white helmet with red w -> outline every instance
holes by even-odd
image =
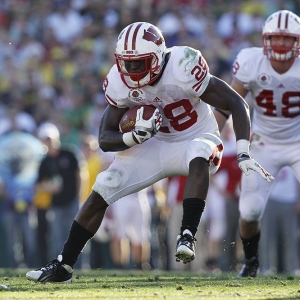
[[[300,20],[298,16],[290,11],[286,10],[281,10],[276,12],[269,16],[263,25],[262,29],[263,39],[264,54],[271,60],[282,61],[287,61],[299,56],[300,40]],[[295,39],[294,45],[292,47],[278,46],[276,47],[271,45],[270,36],[276,36],[280,35],[285,36],[294,37]]]
[[[115,55],[118,70],[121,75],[123,82],[130,88],[142,87],[153,82],[161,72],[163,67],[166,51],[166,47],[164,38],[160,30],[155,26],[149,23],[143,22],[137,22],[127,26],[120,34],[117,41]],[[143,62],[144,66],[143,70],[131,70],[125,65],[136,61]]]

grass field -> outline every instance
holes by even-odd
[[[152,271],[147,272],[139,271],[107,271],[103,270],[83,271],[75,270],[72,284],[48,284],[32,283],[25,278],[26,270],[22,270],[0,269],[0,284],[8,287],[7,290],[0,288],[0,299],[129,299],[133,300],[138,299],[242,299],[300,299],[300,279],[290,276],[278,276],[267,278],[260,277],[253,279],[235,279],[236,274],[229,274],[217,276],[206,276],[188,272],[180,273]]]

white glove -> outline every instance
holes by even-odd
[[[250,174],[249,170],[253,170],[255,171],[264,179],[269,183],[273,180],[275,179],[271,174],[266,171],[263,167],[252,158],[250,157],[249,152],[249,146],[250,144],[248,140],[238,140],[237,143],[237,158],[239,167],[243,172],[244,174],[248,176]]]
[[[239,168],[248,176],[250,174],[249,170],[253,170],[255,171],[264,179],[269,183],[273,180],[275,179],[271,174],[266,171],[263,167],[247,154],[243,153],[237,156]]]
[[[155,110],[153,114],[149,120],[144,120],[143,117],[144,107],[140,107],[137,111],[136,121],[134,130],[123,134],[123,140],[126,145],[130,147],[134,146],[134,145],[143,143],[144,142],[154,136],[158,131],[162,123],[162,116],[157,108]]]

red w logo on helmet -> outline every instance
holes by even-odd
[[[160,46],[163,42],[164,40],[161,34],[153,27],[149,27],[148,29],[144,31],[143,39],[147,40],[148,41],[154,42],[157,46]]]

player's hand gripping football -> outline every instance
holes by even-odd
[[[152,137],[157,133],[162,123],[162,116],[157,108],[155,110],[151,118],[147,120],[143,119],[143,117],[144,107],[142,107],[137,110],[137,114],[136,119],[135,128],[132,132],[132,134],[133,138],[136,143],[136,144],[140,144]]]
[[[249,154],[245,153],[242,153],[237,156],[239,168],[248,176],[250,172],[249,170],[253,170],[257,172],[260,176],[268,182],[270,183],[271,181],[275,179],[271,174],[266,171],[263,167],[252,158],[251,158]]]

